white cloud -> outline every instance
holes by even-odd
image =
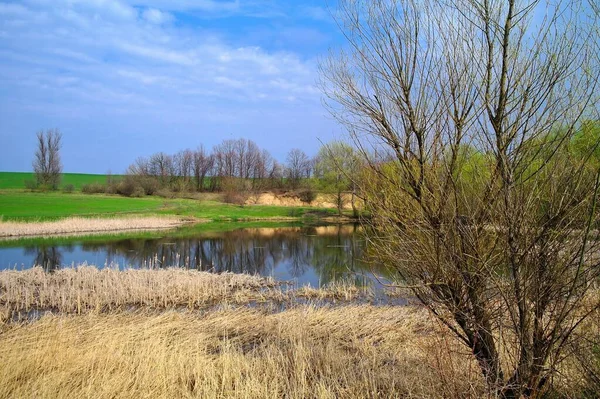
[[[255,140],[269,130],[280,132],[310,126],[313,132],[317,124],[314,116],[320,108],[320,94],[315,90],[316,68],[314,61],[290,49],[272,46],[260,37],[252,38],[228,31],[230,20],[214,18],[209,25],[222,25],[208,29],[200,22],[196,25],[188,21],[206,17],[245,13],[265,0],[239,1],[94,0],[25,0],[21,3],[4,3],[0,0],[0,126],[0,134],[9,126],[20,126],[24,123],[64,127],[76,119],[82,135],[108,123],[124,134],[146,127],[143,134],[150,134],[160,126],[162,132],[155,137],[165,137],[164,130],[171,127],[179,132],[200,130],[212,140],[220,141],[219,134],[225,132]],[[171,144],[177,149],[203,142],[202,137],[191,136],[196,142],[178,144],[147,140],[156,146]],[[292,117],[303,121],[289,128]],[[185,17],[180,10],[196,10]],[[208,147],[214,143],[203,141]],[[175,15],[179,23],[173,23]]]
[[[218,0],[127,0],[130,5],[140,6],[150,8],[173,11],[195,11],[222,12],[235,12],[241,10],[240,1],[238,0],[234,1]]]
[[[173,15],[167,12],[162,11],[152,8],[150,8],[143,11],[142,16],[145,20],[153,24],[159,25],[169,23],[175,20]]]
[[[184,65],[190,66],[196,64],[194,57],[190,54],[173,50],[166,49],[151,45],[133,43],[123,40],[117,42],[117,47],[122,50],[130,54],[144,57],[163,62]]]

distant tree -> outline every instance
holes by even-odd
[[[175,177],[174,182],[174,188],[178,191],[186,191],[190,188],[191,184],[191,179],[193,172],[193,168],[194,154],[191,150],[187,149],[176,153],[173,157],[173,165]]]
[[[311,164],[309,157],[300,149],[294,148],[288,153],[287,158],[287,176],[289,183],[292,188],[296,188],[299,186],[301,178],[305,177],[305,176],[310,174],[310,170]]]
[[[155,176],[160,182],[161,186],[166,187],[170,184],[175,175],[173,161],[173,157],[162,152],[151,155],[149,162],[149,171],[150,175]]]
[[[57,129],[47,129],[49,130],[37,132],[37,147],[33,163],[33,167],[36,177],[37,185],[47,188],[57,189],[61,178],[62,166],[59,153],[61,145],[62,133]]]
[[[321,190],[333,196],[335,203],[340,215],[345,204],[345,199],[344,194],[349,191],[352,193],[351,202],[354,215],[357,216],[357,209],[355,204],[357,176],[360,163],[357,152],[348,144],[341,142],[335,142],[322,146],[315,160],[315,174],[319,179]]]
[[[193,154],[193,169],[195,182],[197,191],[202,191],[204,187],[204,182],[205,178],[209,172],[213,169],[214,163],[214,156],[211,154],[207,154],[203,146],[200,146]]]

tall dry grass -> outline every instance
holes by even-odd
[[[321,289],[302,287],[296,290],[288,290],[281,286],[286,283],[276,282],[272,278],[230,273],[217,274],[178,268],[158,269],[127,269],[109,268],[99,269],[93,266],[80,266],[73,268],[64,268],[48,274],[40,266],[21,271],[9,270],[0,272],[0,320],[10,318],[14,315],[33,310],[50,310],[65,313],[77,313],[122,310],[141,307],[159,309],[186,307],[190,309],[201,308],[217,304],[247,304],[253,302],[293,302],[301,298],[305,300],[335,300],[348,301],[370,294],[368,288],[357,288],[350,282],[337,282]]]
[[[93,234],[122,231],[141,230],[151,230],[168,229],[178,227],[188,222],[185,219],[169,217],[133,217],[111,218],[90,218],[72,217],[56,221],[36,222],[24,222],[0,221],[0,237],[5,238],[14,238],[28,236],[37,236],[56,235],[88,233]]]
[[[74,268],[65,268],[52,273],[46,273],[40,266],[21,271],[9,270],[0,272],[0,307],[9,312],[19,312],[40,309],[49,309],[66,313],[80,313],[92,310],[101,311],[123,309],[134,307],[164,308],[179,307],[197,308],[216,303],[246,303],[253,301],[283,299],[283,292],[276,287],[280,285],[271,278],[229,273],[217,274],[173,268],[152,270],[142,269],[131,269],[121,270],[111,267],[100,269],[93,266],[81,266]]]
[[[363,305],[328,308],[300,306],[276,314],[248,308],[225,309],[203,313],[169,311],[158,315],[138,313],[89,314],[82,316],[47,316],[31,324],[6,325],[0,336],[0,397],[73,398],[389,398],[407,397],[422,398],[481,396],[481,386],[475,365],[457,351],[440,362],[438,355],[441,337],[423,309]]]

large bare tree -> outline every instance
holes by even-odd
[[[43,187],[53,189],[57,189],[61,179],[62,167],[60,156],[60,152],[62,135],[58,129],[47,129],[49,130],[37,132],[37,146],[33,163],[33,169],[36,176],[37,185]]]
[[[569,150],[570,140],[585,118],[598,119],[598,19],[581,1],[455,0],[341,0],[337,20],[347,42],[346,48],[321,63],[322,84],[331,113],[345,125],[369,165],[369,177],[360,181],[373,217],[368,240],[375,258],[395,271],[402,282],[471,350],[492,393],[505,397],[536,396],[543,392],[562,361],[566,345],[575,337],[578,327],[599,305],[589,291],[600,270],[598,263],[597,198],[600,174],[589,160],[598,143],[589,148],[590,156],[574,157]]]

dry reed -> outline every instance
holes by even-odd
[[[157,309],[185,307],[190,309],[203,308],[217,304],[240,304],[274,302],[294,302],[298,299],[348,301],[370,294],[368,289],[355,287],[351,282],[342,282],[331,284],[321,289],[305,287],[296,290],[286,289],[282,286],[287,284],[263,277],[229,273],[217,274],[176,268],[160,269],[129,269],[121,270],[111,267],[101,269],[85,265],[72,268],[64,268],[48,274],[40,266],[20,271],[14,270],[0,271],[0,320],[34,310],[50,310],[65,313],[77,313],[119,310],[143,307]]]
[[[477,396],[482,392],[475,365],[467,366],[470,358],[455,354],[445,372],[453,378],[451,388],[436,369],[440,364],[432,358],[440,340],[438,331],[424,309],[362,305],[319,308],[302,305],[276,314],[253,308],[228,308],[205,313],[168,311],[160,314],[134,313],[89,314],[82,316],[47,316],[33,323],[5,325],[0,337],[0,397],[68,398],[73,397],[114,398],[299,398],[438,397],[445,393],[462,397]]]
[[[110,267],[101,269],[91,266],[81,266],[74,268],[65,268],[52,273],[46,273],[40,266],[21,271],[9,270],[0,272],[0,308],[4,308],[6,313],[20,312],[38,309],[49,309],[66,313],[80,313],[92,310],[100,311],[140,307],[159,308],[182,307],[195,308],[217,303],[247,303],[251,301],[280,300],[283,296],[282,290],[276,289],[280,284],[269,278],[231,273],[216,274],[175,268],[151,270],[143,269],[138,270],[132,269],[121,270]]]
[[[0,221],[0,237],[7,238],[14,238],[28,236],[39,236],[90,233],[101,233],[125,231],[138,230],[154,230],[175,228],[188,222],[182,218],[162,217],[134,217],[112,218],[87,218],[73,217],[56,221],[36,222],[22,222]]]

